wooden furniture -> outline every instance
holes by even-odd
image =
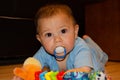
[[[35,36],[35,29],[34,24],[32,20],[26,20],[19,18],[21,19],[14,19],[9,17],[9,19],[3,18],[0,17],[0,65],[10,63],[16,63],[24,61],[24,59],[27,59],[25,58],[29,56],[33,56],[33,55],[38,49],[40,45],[39,44]]]
[[[109,56],[109,60],[113,60],[120,61],[120,7],[119,3],[120,5],[120,0],[106,0],[100,3],[90,4],[86,5],[85,12],[85,28],[86,34],[90,35],[101,47],[108,55]]]

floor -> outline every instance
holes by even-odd
[[[12,80],[13,75],[14,77],[13,73],[13,69],[16,67],[21,67],[23,65],[19,64],[14,64],[16,65],[12,65],[0,66],[0,80]]]
[[[106,65],[106,73],[112,77],[112,80],[120,80],[120,62],[108,62]]]
[[[112,77],[112,80],[120,80],[120,75],[119,77],[120,73],[120,62],[108,62],[106,65],[106,73]],[[13,69],[16,67],[20,67],[23,65],[19,64],[14,64],[16,65],[12,65],[0,66],[0,80],[11,80],[14,75],[13,74]]]

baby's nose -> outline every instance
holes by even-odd
[[[62,40],[62,39],[60,35],[56,35],[55,38],[55,42],[61,42]]]

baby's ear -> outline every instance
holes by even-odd
[[[15,75],[23,79],[26,79],[26,72],[21,68],[15,68],[13,71]]]
[[[79,26],[77,23],[75,26],[75,38],[79,37],[78,36]]]
[[[41,39],[39,34],[36,34],[37,41],[38,40],[41,44]]]

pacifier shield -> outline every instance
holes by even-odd
[[[55,51],[54,49],[54,54],[55,58],[61,59],[65,58],[66,54],[66,49],[64,47],[60,46],[58,47],[56,47]],[[64,54],[62,56],[58,56],[57,54],[61,54],[62,53]]]

